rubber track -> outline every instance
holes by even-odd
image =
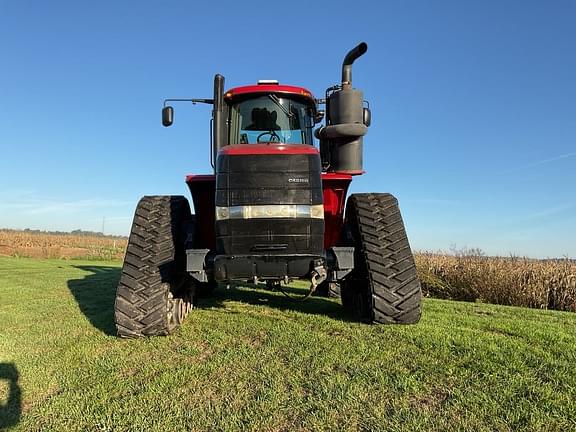
[[[191,216],[187,199],[181,196],[144,196],[137,206],[119,283],[115,303],[115,319],[118,335],[122,337],[134,337],[166,335],[172,332],[176,326],[169,316],[169,295],[182,264],[183,251],[179,244],[179,229],[183,221]]]
[[[349,226],[356,248],[356,267],[347,283],[341,298],[345,307],[357,315],[361,320],[374,323],[399,324],[418,323],[421,313],[421,288],[412,254],[396,198],[390,194],[373,194],[352,194],[348,200],[346,214],[346,222]]]

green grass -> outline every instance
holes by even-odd
[[[248,287],[226,290],[221,286],[213,299],[205,299],[173,336],[140,340],[119,340],[114,336],[113,304],[120,263],[2,258],[0,262],[0,426],[17,430],[149,430],[160,431],[185,430],[392,430],[421,431],[436,430],[576,430],[576,314],[426,299],[422,321],[416,326],[369,326],[348,321],[337,301],[315,298],[303,303],[292,303],[280,294]]]

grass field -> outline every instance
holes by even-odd
[[[576,314],[440,300],[425,300],[421,324],[404,327],[369,326],[348,321],[337,301],[316,297],[304,303],[291,303],[280,294],[254,288],[218,289],[214,298],[204,300],[177,332],[170,337],[141,340],[120,340],[114,337],[113,304],[120,263],[116,262],[71,261],[0,258],[0,427],[16,430],[149,430],[160,431],[185,430],[374,430],[437,431],[454,430],[534,430],[557,431],[576,430]]]

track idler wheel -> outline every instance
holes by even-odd
[[[182,323],[189,314],[193,308],[193,296],[191,292],[187,290],[184,294],[179,297],[174,297],[172,293],[168,293],[168,318],[170,325],[174,328],[182,324]]]

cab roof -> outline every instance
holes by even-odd
[[[261,93],[265,94],[274,93],[279,94],[292,95],[305,98],[315,103],[315,99],[311,92],[305,88],[296,86],[276,84],[262,84],[243,86],[230,89],[225,93],[224,98],[228,100],[235,98],[236,96]]]

